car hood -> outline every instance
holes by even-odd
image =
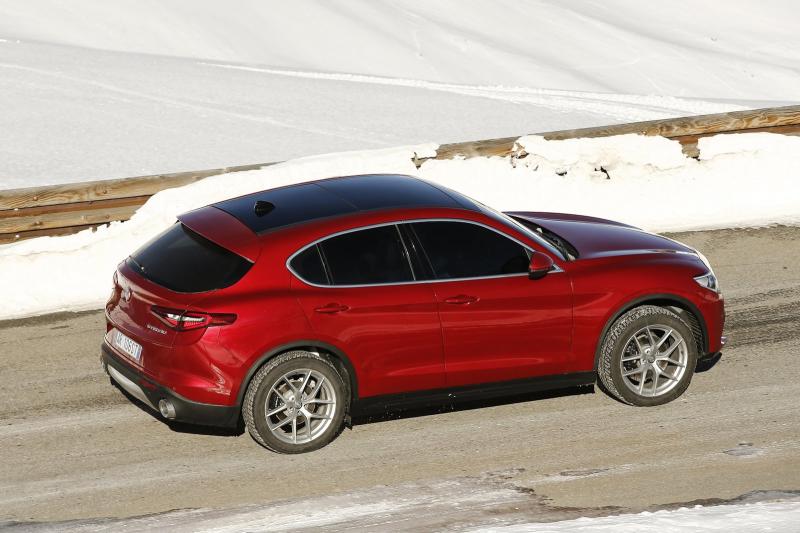
[[[554,233],[571,243],[577,249],[579,258],[588,258],[658,252],[677,253],[696,253],[694,249],[668,238],[648,232],[626,224],[599,218],[571,214],[536,212],[508,212],[507,215],[529,221]]]

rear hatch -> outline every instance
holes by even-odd
[[[239,281],[249,270],[258,257],[260,250],[258,239],[254,233],[229,214],[213,207],[206,207],[180,216],[176,223],[133,253],[120,265],[116,274],[114,290],[106,308],[111,325],[138,343],[167,348],[173,345],[178,334],[199,338],[203,331],[180,332],[170,326],[153,310],[182,312],[193,309],[193,305],[213,292],[223,290]],[[141,365],[146,366],[144,357]]]

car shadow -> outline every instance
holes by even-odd
[[[706,372],[712,368],[721,360],[722,354],[720,351],[712,356],[699,360],[696,365],[695,372],[698,373]]]
[[[454,400],[445,404],[426,405],[413,407],[397,406],[387,406],[382,411],[356,412],[352,413],[348,424],[350,427],[388,421],[424,417],[443,413],[464,411],[548,399],[595,393],[595,385],[584,385],[576,387],[511,395],[486,399]],[[244,425],[240,417],[238,425],[232,428],[222,428],[190,424],[167,420],[133,396],[111,379],[111,384],[116,388],[134,405],[149,416],[165,424],[174,432],[215,436],[241,436],[245,431]],[[720,361],[722,354],[718,353],[713,356],[698,361],[696,368],[697,373],[707,372]],[[605,390],[599,379],[597,383],[600,390]]]
[[[464,411],[525,402],[594,393],[594,385],[583,386],[545,391],[526,393],[488,399],[455,400],[450,403],[416,407],[395,407],[389,406],[381,412],[355,413],[350,418],[349,426],[363,425],[388,421],[422,417],[451,412]],[[192,434],[235,437],[242,435],[245,431],[244,425],[241,419],[235,428],[220,428],[190,424],[166,420],[159,414],[123,389],[111,378],[110,383],[118,390],[134,405],[149,416],[168,426],[173,432]]]
[[[481,400],[482,399],[456,400],[449,403],[415,407],[397,407],[389,406],[379,412],[356,412],[351,415],[350,424],[352,426],[421,417],[445,413],[463,411],[555,398],[594,393],[594,385],[583,385],[583,386],[552,390],[518,394]]]

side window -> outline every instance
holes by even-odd
[[[485,277],[521,273],[527,273],[529,262],[527,251],[522,245],[485,227],[469,223],[444,221],[412,223],[412,227],[424,249],[436,278],[443,279]]]
[[[406,282],[414,279],[397,227],[392,225],[361,230],[343,234],[326,240],[318,245],[327,264],[333,285],[356,285]]]
[[[329,281],[326,274],[318,246],[315,245],[308,248],[293,258],[290,263],[291,268],[295,271],[297,275],[305,281],[315,284],[322,285],[328,285]]]

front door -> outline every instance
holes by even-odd
[[[411,224],[423,248],[437,282],[433,284],[436,295],[443,334],[447,387],[502,381],[563,373],[568,370],[571,354],[572,312],[571,285],[567,274],[562,271],[551,272],[539,280],[528,280],[528,248],[494,229],[476,223],[452,221],[432,221]]]

